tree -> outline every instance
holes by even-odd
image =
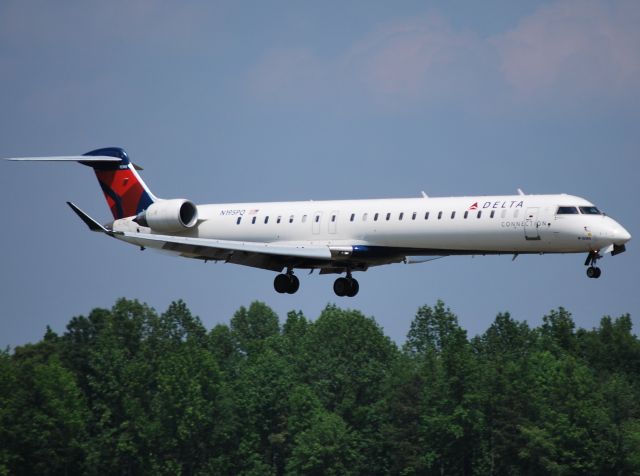
[[[0,413],[1,432],[0,468],[10,474],[56,474],[83,473],[86,469],[84,464],[86,431],[85,425],[88,415],[84,400],[70,372],[61,365],[58,357],[54,355],[44,362],[33,360],[14,361],[15,371],[6,373],[6,357],[3,357],[2,386],[10,385],[9,392],[10,397],[4,397]]]
[[[236,312],[231,320],[230,325],[232,335],[236,342],[237,348],[242,352],[246,354],[253,352],[259,351],[263,341],[269,337],[278,335],[280,331],[278,317],[270,308],[263,303],[256,301],[250,305],[248,310],[243,306]]]
[[[362,462],[356,435],[350,431],[345,422],[337,414],[321,411],[314,415],[313,424],[307,429],[296,435],[292,455],[287,464],[287,474],[298,475],[338,476],[364,473],[360,470]],[[370,469],[375,472],[375,467]]]
[[[481,416],[478,410],[477,371],[471,348],[464,330],[460,328],[457,317],[439,300],[434,307],[424,306],[419,309],[411,325],[404,348],[405,354],[415,361],[424,383],[420,400],[420,426],[418,430],[418,441],[423,450],[416,464],[418,474],[427,470],[448,473],[470,474],[474,457],[475,439],[481,424]]]
[[[397,348],[383,332],[373,318],[366,317],[357,311],[342,310],[334,306],[327,306],[316,321],[309,326],[304,338],[304,355],[298,366],[299,378],[313,390],[326,410],[339,416],[354,433],[354,437],[361,443],[363,460],[368,462],[367,469],[361,468],[363,472],[385,466],[386,456],[383,451],[384,444],[380,430],[383,420],[377,410],[377,406],[384,398],[383,390],[384,382],[397,354]]]
[[[524,438],[520,429],[527,424],[531,409],[531,381],[527,364],[531,354],[535,350],[537,335],[524,323],[517,322],[507,313],[500,313],[483,335],[474,339],[472,343],[480,369],[481,379],[482,411],[484,422],[482,433],[482,442],[484,453],[479,463],[487,474],[517,474],[525,471],[518,453],[524,444]]]

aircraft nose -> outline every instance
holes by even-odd
[[[620,227],[619,235],[619,239],[625,243],[629,241],[631,239],[631,235],[627,230],[622,227]]]
[[[612,230],[612,237],[615,244],[619,245],[623,245],[631,239],[631,234],[622,226],[616,222],[615,223]]]

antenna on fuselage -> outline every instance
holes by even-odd
[[[423,191],[421,191],[421,194],[423,198],[429,198],[427,194]]]
[[[523,189],[518,188],[517,190],[518,194],[522,196],[526,194],[521,190]]]

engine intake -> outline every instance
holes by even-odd
[[[142,226],[148,227],[157,232],[178,232],[192,227],[196,225],[198,218],[196,205],[185,199],[171,199],[169,200],[160,200],[153,203],[145,210],[137,215],[134,221]]]

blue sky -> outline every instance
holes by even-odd
[[[543,314],[561,305],[570,310],[579,326],[593,328],[604,314],[630,313],[637,327],[640,310],[637,251],[640,156],[640,5],[637,1],[333,2],[179,2],[165,1],[61,2],[4,0],[0,7],[0,157],[79,154],[98,147],[123,146],[144,169],[142,175],[155,194],[165,198],[185,197],[199,203],[420,196],[421,189],[433,196],[511,194],[519,187],[528,193],[569,193],[585,197],[623,224],[634,237],[624,254],[602,260],[603,276],[598,280],[586,279],[582,255],[501,257],[452,257],[420,265],[392,265],[358,275],[362,290],[354,300],[334,297],[331,288],[334,277],[300,274],[301,290],[294,296],[276,295],[272,288],[273,272],[180,259],[145,251],[88,232],[63,202],[72,200],[99,220],[108,221],[109,213],[91,170],[78,165],[0,163],[0,197],[3,203],[0,347],[39,340],[47,324],[60,333],[70,318],[99,306],[110,307],[119,296],[141,299],[162,312],[171,300],[182,298],[208,327],[229,320],[235,310],[259,298],[282,315],[293,308],[314,319],[328,302],[355,308],[375,317],[389,336],[402,343],[417,308],[443,298],[472,336],[485,330],[498,312],[510,311],[515,318],[538,325]]]

